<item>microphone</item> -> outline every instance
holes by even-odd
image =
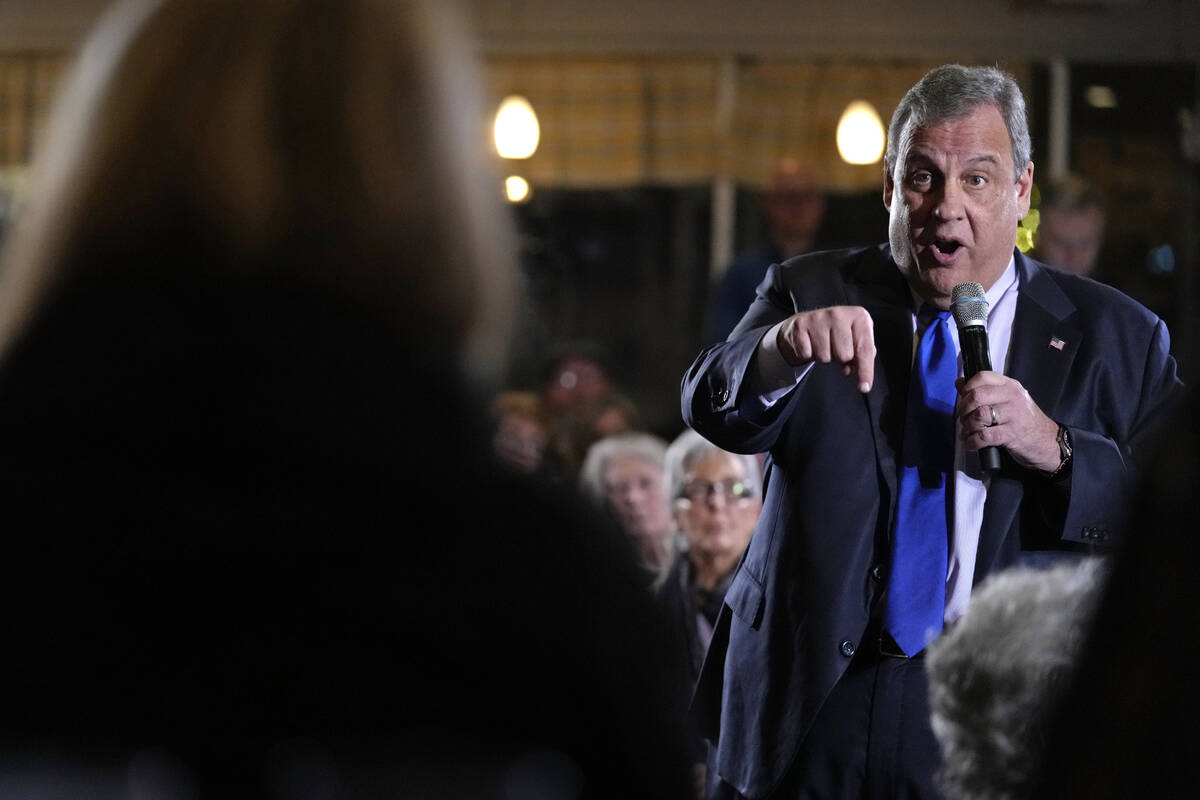
[[[953,288],[951,298],[951,312],[957,325],[964,367],[964,376],[968,380],[981,370],[991,370],[988,339],[986,329],[987,312],[989,305],[982,286],[976,282],[963,282]],[[1000,447],[987,445],[979,450],[980,466],[985,471],[991,472],[1000,469]]]

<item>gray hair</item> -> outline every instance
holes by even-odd
[[[1048,568],[1021,566],[992,575],[975,591],[965,614],[926,649],[925,666],[929,680],[931,723],[944,757],[936,779],[945,796],[965,800],[1013,800],[1029,796],[1040,766],[1052,713],[1071,680],[1090,627],[1095,605],[1107,574],[1107,562],[1101,557],[1089,557]]]
[[[994,106],[1004,119],[1010,138],[1014,169],[1014,180],[1018,179],[1031,159],[1032,149],[1024,98],[1018,85],[1011,75],[995,67],[985,66],[968,67],[957,64],[947,64],[932,69],[906,93],[895,110],[889,126],[885,164],[888,174],[894,174],[900,152],[905,152],[914,130],[961,118],[983,104]]]
[[[738,460],[742,467],[744,476],[751,481],[757,496],[761,491],[761,470],[758,460],[752,455],[731,453],[720,448],[689,427],[681,433],[673,440],[666,453],[664,473],[664,485],[667,489],[669,501],[673,501],[680,496],[689,475],[697,463],[707,456],[714,453],[726,454]]]
[[[633,432],[614,435],[602,438],[591,445],[580,468],[579,478],[581,486],[585,493],[595,501],[603,503],[606,497],[604,479],[608,464],[613,458],[627,456],[641,459],[656,469],[662,471],[668,444],[660,437],[644,432]]]

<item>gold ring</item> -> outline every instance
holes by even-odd
[[[997,415],[994,406],[989,406],[990,412],[990,424],[986,427],[992,427],[997,425],[998,423]]]

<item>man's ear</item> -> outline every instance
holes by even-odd
[[[892,198],[894,187],[894,181],[891,172],[885,168],[884,176],[883,202],[886,209],[890,214]]]
[[[1018,179],[1016,184],[1018,208],[1022,219],[1029,211],[1031,203],[1031,193],[1033,182],[1034,165],[1032,161],[1027,164],[1025,169],[1022,174]]]

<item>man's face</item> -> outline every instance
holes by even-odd
[[[1075,210],[1052,208],[1043,208],[1037,234],[1037,256],[1046,263],[1076,274],[1087,275],[1094,270],[1103,239],[1104,229],[1104,216],[1099,208],[1093,207]]]
[[[989,289],[1007,267],[1015,245],[1018,222],[1029,210],[1033,165],[1028,163],[1015,182],[1010,139],[1004,120],[996,108],[986,104],[955,120],[913,130],[909,145],[901,150],[893,173],[885,177],[884,202],[890,213],[889,236],[893,257],[917,293],[939,307],[947,310],[954,285],[972,280]]]

